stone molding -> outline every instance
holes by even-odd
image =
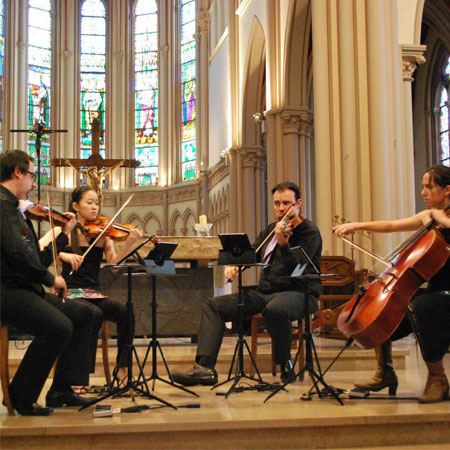
[[[199,191],[197,183],[194,185],[186,186],[181,188],[177,188],[168,190],[168,203],[174,203],[186,201],[191,200],[197,200]]]
[[[230,168],[226,165],[224,160],[217,163],[214,167],[209,170],[207,174],[208,190],[210,190],[218,184],[225,178],[229,176]]]
[[[423,55],[426,49],[425,45],[405,45],[401,45],[402,55],[402,69],[403,81],[407,81],[410,82],[414,81],[413,74],[417,68],[417,65],[423,64],[426,60]]]
[[[264,168],[264,165],[266,161],[266,157],[265,150],[260,146],[256,146],[253,148],[248,148],[248,147],[240,149],[240,155],[242,162],[244,168],[251,168],[260,169]]]
[[[200,33],[208,32],[209,31],[209,27],[210,21],[211,20],[209,11],[205,10],[204,11],[200,11],[197,18],[197,22],[199,27]]]
[[[312,111],[306,108],[301,108],[286,107],[282,108],[274,109],[265,112],[264,115],[266,118],[273,117],[281,117],[282,120],[283,134],[297,134],[308,137],[311,137],[313,130],[313,120],[314,116]]]

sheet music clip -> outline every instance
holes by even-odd
[[[252,246],[246,233],[233,233],[231,234],[219,234],[219,238],[224,249],[219,251],[218,265],[239,265],[256,264],[256,255],[255,250]]]
[[[145,265],[152,266],[147,269],[147,274],[174,274],[176,273],[173,259],[169,259],[173,253],[178,245],[178,243],[168,242],[163,242],[159,241],[155,243],[155,246],[144,259]]]

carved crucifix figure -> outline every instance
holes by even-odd
[[[100,154],[100,122],[96,117],[92,122],[92,155],[87,159],[72,158],[74,159],[56,158],[51,160],[51,166],[58,167],[69,166],[76,170],[87,178],[89,186],[96,190],[98,194],[101,203],[102,197],[102,188],[105,177],[119,167],[138,167],[140,162],[133,159],[104,159]]]

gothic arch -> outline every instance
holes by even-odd
[[[139,217],[137,214],[133,213],[128,216],[128,217],[125,221],[125,223],[134,225],[135,226],[139,228],[143,228],[143,222]]]
[[[450,10],[442,0],[426,1],[423,7],[423,11],[420,43],[426,45],[427,49],[425,53],[426,63],[419,66],[415,73],[413,108],[414,154],[416,189],[416,205],[418,210],[425,208],[420,191],[420,182],[422,174],[428,167],[437,162],[437,132],[436,128],[438,121],[435,97],[439,74],[444,56],[450,54],[450,37],[448,31],[450,27]]]
[[[193,236],[195,233],[193,229],[193,227],[195,223],[195,216],[191,209],[189,208],[188,208],[184,211],[183,216],[183,235],[186,236]]]
[[[311,15],[310,0],[290,1],[288,15],[288,25],[286,31],[285,77],[284,88],[284,104],[290,107],[305,107],[312,109],[311,97],[312,85],[312,79],[311,74],[312,68]]]
[[[147,234],[154,234],[158,235],[162,234],[163,231],[162,222],[159,217],[155,214],[151,212],[150,213],[146,215],[143,221],[144,224],[143,229]],[[156,222],[156,226],[149,226],[152,222]]]
[[[265,69],[266,61],[265,38],[262,26],[256,17],[254,16],[248,44],[246,60],[244,65],[245,69],[244,75],[242,115],[242,146],[246,147],[254,145],[260,145],[260,138],[261,132],[259,124],[256,123],[253,114],[265,111]]]
[[[180,213],[178,209],[176,209],[172,214],[169,223],[170,223],[169,234],[170,235],[176,235],[177,229],[177,225],[180,221],[181,226],[180,229],[180,233],[182,233],[182,228],[184,227],[184,223],[182,214]]]

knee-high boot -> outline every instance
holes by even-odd
[[[371,380],[364,382],[355,383],[355,387],[362,388],[372,391],[379,391],[388,386],[390,395],[395,395],[398,384],[398,379],[393,367],[392,354],[392,342],[389,340],[374,348],[376,356],[378,367]]]
[[[418,401],[421,403],[431,403],[440,402],[448,398],[449,392],[449,384],[447,378],[445,374],[442,360],[432,363],[426,362],[428,369],[428,376],[424,392],[421,396],[418,397]]]

